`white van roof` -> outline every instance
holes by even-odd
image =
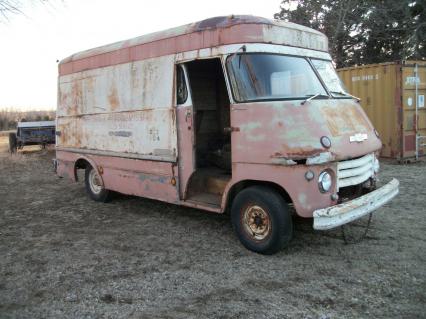
[[[18,122],[18,128],[42,127],[50,127],[55,126],[55,121],[34,121],[32,122]]]

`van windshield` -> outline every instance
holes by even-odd
[[[322,60],[316,59],[311,59],[312,64],[313,64],[327,88],[333,97],[341,97],[352,98],[352,96],[348,95],[347,91],[337,74],[333,66],[331,61]]]
[[[327,93],[309,63],[305,58],[272,54],[265,54],[261,53],[255,54],[248,53],[246,54],[236,54],[232,55],[228,58],[226,63],[235,100],[239,102],[266,100],[297,99],[305,99],[311,96],[324,97],[328,98]]]

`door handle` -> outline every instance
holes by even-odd
[[[191,110],[189,109],[187,109],[185,114],[186,122],[191,115]]]
[[[224,130],[225,133],[238,132],[240,131],[240,128],[238,127],[225,127]]]
[[[238,111],[247,110],[247,107],[239,107],[235,106],[231,108],[231,111]]]
[[[186,122],[188,126],[188,130],[190,130],[192,127],[192,113],[190,109],[187,109],[185,115],[185,122]]]

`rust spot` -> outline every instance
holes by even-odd
[[[325,149],[319,149],[305,148],[307,149],[301,148],[293,148],[286,152],[276,152],[270,157],[274,158],[278,158],[299,159],[305,159],[309,157],[315,156],[325,151],[323,150]]]
[[[81,81],[75,81],[72,86],[72,88],[71,92],[72,98],[71,105],[69,105],[69,108],[68,115],[74,115],[79,114],[78,109],[81,104],[82,100],[82,88]]]
[[[405,147],[405,151],[415,151],[415,135],[408,135],[404,137]]]
[[[65,107],[67,99],[68,99],[68,94],[64,93],[65,92],[60,91],[60,103],[62,107]]]
[[[194,31],[202,31],[207,29],[216,28],[227,28],[240,23],[248,23],[261,24],[272,25],[272,22],[266,18],[250,16],[240,15],[237,16],[231,15],[229,16],[222,16],[206,19],[196,23],[193,28]]]
[[[114,111],[118,108],[119,104],[118,96],[117,94],[117,90],[115,86],[111,89],[109,96],[108,94],[108,98],[111,110]]]
[[[325,107],[321,109],[327,122],[329,129],[333,136],[339,136],[345,134],[352,133],[356,131],[365,130],[369,129],[368,123],[364,117],[362,111],[358,109],[358,107],[354,105],[347,104],[337,107]]]
[[[68,145],[70,136],[72,136],[72,132],[70,127],[70,123],[68,122],[64,122],[66,123],[62,123],[58,124],[58,130],[62,131],[61,132],[61,134],[59,137],[59,144],[62,146],[66,146]]]

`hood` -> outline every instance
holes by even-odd
[[[234,162],[268,163],[284,164],[289,161],[307,160],[307,164],[316,164],[331,161],[338,161],[358,157],[379,150],[381,146],[381,140],[376,136],[373,126],[358,102],[347,99],[332,99],[328,100],[319,99],[309,101],[302,105],[301,101],[269,102],[236,104],[231,107],[231,123],[239,131],[232,135],[233,143],[232,154]],[[324,135],[331,141],[331,145],[328,149],[320,141]]]

